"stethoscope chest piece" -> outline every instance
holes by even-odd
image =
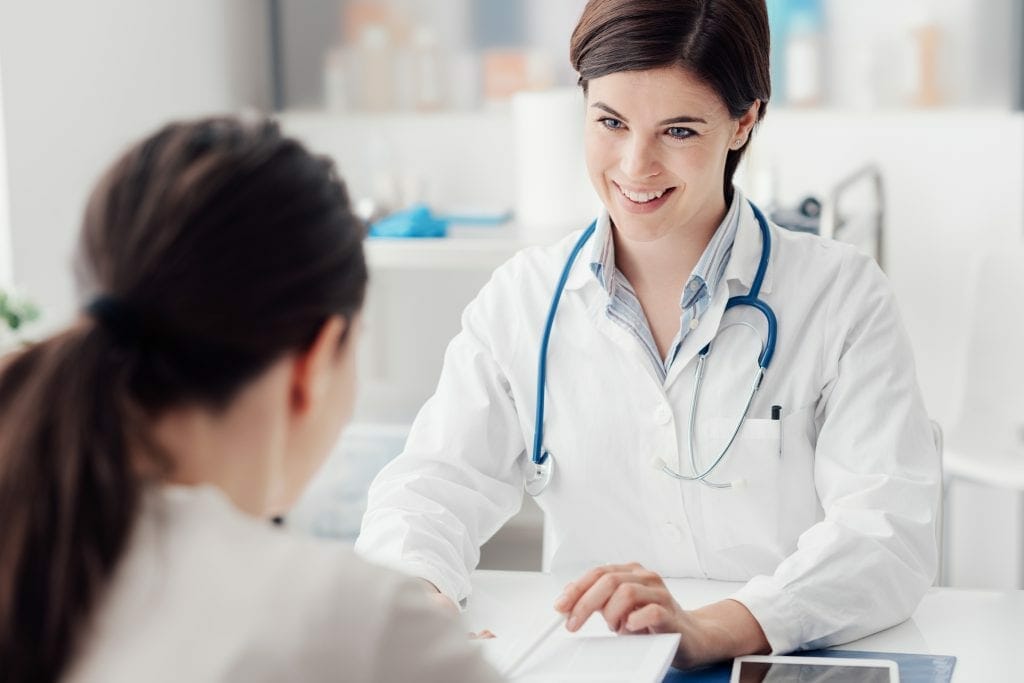
[[[545,453],[545,458],[543,462],[537,463],[531,461],[530,466],[530,470],[526,478],[525,485],[525,489],[528,494],[532,496],[537,496],[546,488],[551,479],[553,467],[553,458],[550,453]]]

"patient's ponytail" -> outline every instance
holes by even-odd
[[[87,322],[44,343],[36,345],[7,361],[0,377],[0,521],[0,677],[5,681],[56,681],[75,641],[75,629],[85,621],[124,546],[138,506],[139,488],[125,439],[131,420],[125,412],[125,365],[118,362],[103,330]]]
[[[76,269],[84,312],[70,330],[0,360],[0,681],[56,682],[72,662],[93,612],[129,541],[146,485],[166,474],[171,463],[150,439],[149,426],[167,410],[190,404],[221,411],[243,386],[285,354],[309,348],[325,321],[336,315],[350,320],[362,306],[367,274],[362,248],[364,224],[351,213],[347,192],[328,161],[310,154],[301,144],[282,135],[275,124],[222,118],[169,125],[129,150],[108,172],[92,195],[85,214]]]

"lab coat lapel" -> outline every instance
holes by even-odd
[[[729,294],[725,281],[717,288],[711,303],[699,323],[698,327],[685,338],[671,366],[665,382],[666,389],[674,383],[684,368],[688,367],[698,353],[707,344],[712,341],[719,328]]]
[[[598,280],[590,266],[601,249],[601,238],[602,230],[607,231],[609,218],[606,210],[603,209],[596,219],[598,223],[598,229],[581,252],[566,282],[565,291],[574,293],[579,296],[595,326],[601,333],[625,352],[660,389],[662,385],[661,377],[653,367],[639,341],[628,331],[609,317],[607,310],[609,299],[607,292]]]
[[[596,327],[607,337],[624,351],[660,389],[662,385],[662,380],[637,338],[609,317],[605,309],[608,297],[604,296],[604,305],[590,306],[590,312]]]

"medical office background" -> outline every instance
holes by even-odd
[[[458,330],[460,312],[497,266],[525,244],[550,242],[585,223],[597,207],[584,176],[580,136],[581,102],[567,58],[568,38],[585,0],[101,0],[50,2],[0,0],[0,289],[32,300],[43,314],[23,334],[39,336],[70,321],[77,310],[69,267],[80,213],[92,182],[120,148],[170,118],[224,111],[275,111],[286,129],[335,159],[361,212],[372,219],[417,206],[453,220],[444,239],[370,239],[366,245],[373,278],[361,356],[361,384],[356,419],[289,523],[296,531],[353,540],[369,479],[400,448],[409,424],[436,382],[445,345]],[[799,207],[823,213],[809,224],[876,255],[893,283],[915,351],[927,410],[961,450],[975,448],[970,432],[968,379],[1006,371],[1005,360],[971,352],[1010,317],[1022,325],[1019,291],[985,291],[1000,315],[976,321],[974,275],[984,254],[1024,241],[1024,137],[1021,0],[770,0],[774,97],[738,181],[755,201],[800,224]],[[963,587],[1024,587],[1024,493],[957,480],[949,486],[945,582]],[[522,512],[486,546],[482,563],[495,568],[539,568],[542,518],[529,499]],[[1016,460],[1008,460],[1006,480],[1024,480],[1024,393],[992,398],[1015,403]]]

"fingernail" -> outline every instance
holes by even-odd
[[[568,593],[564,592],[555,599],[554,605],[557,609],[564,606],[568,603],[569,597]]]
[[[569,618],[567,622],[567,627],[569,631],[574,631],[578,628],[580,620],[578,616],[574,615]]]

